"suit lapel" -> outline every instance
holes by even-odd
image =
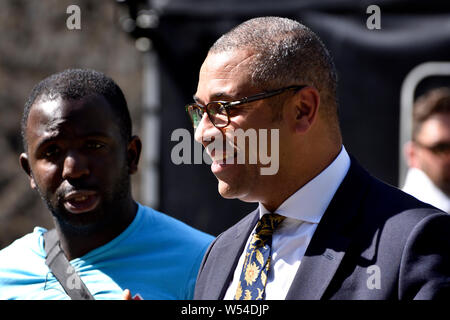
[[[351,165],[346,176],[322,218],[316,230],[304,256],[293,282],[285,299],[292,300],[312,300],[321,299],[337,270],[342,260],[356,230],[358,208],[365,192],[367,185],[364,180],[367,175],[363,169],[357,164],[355,159],[351,157]]]
[[[206,282],[209,288],[206,289],[208,299],[223,299],[233,275],[239,259],[249,236],[259,218],[258,209],[257,209],[248,215],[232,229],[222,235],[223,237],[215,250],[221,254],[213,254],[214,261],[208,261],[215,270],[212,277]],[[219,290],[216,288],[222,288]]]

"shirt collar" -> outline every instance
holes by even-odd
[[[406,177],[405,184],[402,189],[403,191],[408,193],[412,195],[418,199],[422,201],[430,204],[446,212],[450,212],[450,198],[435,185],[425,172],[417,168],[409,168]]]
[[[339,154],[332,163],[319,174],[298,190],[282,203],[276,211],[276,213],[287,217],[312,223],[319,223],[320,220],[338,188],[346,175],[350,166],[350,158],[343,145]],[[261,218],[263,214],[271,213],[259,202],[259,212]]]

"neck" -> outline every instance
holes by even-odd
[[[339,153],[340,153],[342,144],[334,145],[326,147],[309,149],[305,148],[302,150],[308,150],[310,150],[292,161],[290,166],[285,170],[281,170],[272,183],[268,184],[271,188],[265,193],[266,197],[261,198],[261,203],[271,212],[275,212],[278,207],[293,194],[318,175],[335,160]],[[296,150],[301,150],[303,148],[299,148]]]
[[[136,215],[138,207],[135,201],[131,198],[121,203],[120,209],[115,212],[119,213],[115,215],[111,212],[105,212],[106,215],[111,214],[111,217],[103,217],[102,222],[92,226],[79,228],[71,226],[68,226],[66,222],[62,222],[55,218],[54,219],[57,232],[61,246],[68,260],[71,260],[83,256],[94,249],[106,244],[115,238],[127,228],[133,220]]]

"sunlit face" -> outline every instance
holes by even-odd
[[[21,155],[21,164],[30,175],[31,186],[37,190],[53,214],[61,221],[72,227],[79,227],[94,226],[114,217],[123,198],[129,194],[129,173],[127,168],[126,143],[120,133],[117,119],[107,101],[101,96],[91,96],[76,100],[64,100],[60,98],[52,100],[41,100],[36,102],[31,109],[26,130],[28,145],[28,152]]]
[[[418,144],[415,144],[415,154],[416,166],[427,174],[434,183],[450,197],[450,156],[449,152],[433,152],[432,146],[433,147],[440,145],[450,145],[450,114],[435,114],[424,122],[416,138]]]
[[[234,101],[244,97],[262,92],[264,90],[251,85],[250,78],[251,74],[249,63],[255,58],[250,52],[242,50],[223,52],[208,55],[201,68],[197,90],[195,97],[196,102],[205,105],[212,101]],[[251,164],[248,160],[250,146],[246,146],[246,162],[238,165],[236,155],[242,148],[233,140],[234,152],[225,155],[226,159],[225,163],[216,158],[214,153],[210,154],[214,160],[211,166],[212,171],[218,180],[218,191],[224,198],[238,198],[244,201],[259,201],[261,196],[268,190],[268,180],[274,177],[261,175],[261,166],[260,162]],[[195,132],[195,139],[206,147],[219,137],[232,136],[232,132],[241,129],[245,131],[249,129],[280,129],[280,142],[285,141],[282,121],[275,122],[273,118],[273,100],[265,99],[241,105],[230,111],[230,124],[225,128],[217,129],[211,122],[205,113]],[[280,158],[282,155],[284,149],[280,148]],[[280,159],[279,164],[284,162]]]

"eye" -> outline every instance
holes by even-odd
[[[103,143],[95,141],[90,141],[86,143],[86,147],[91,150],[98,150],[104,147],[105,145]]]
[[[52,146],[47,147],[44,152],[44,156],[47,158],[51,158],[54,157],[59,154],[61,150],[58,146],[54,145],[50,145]]]
[[[212,102],[207,105],[208,109],[209,112],[211,116],[222,115],[227,115],[226,104],[225,102]]]

